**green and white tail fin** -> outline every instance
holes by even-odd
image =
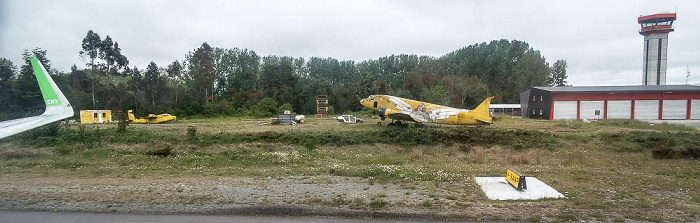
[[[60,90],[50,76],[44,67],[37,58],[30,58],[31,63],[46,106],[46,108],[43,114],[36,116],[29,117],[5,121],[0,122],[0,139],[42,126],[54,122],[67,118],[72,117],[74,113],[73,109],[67,99]]]
[[[30,60],[41,91],[46,107],[46,111],[41,115],[46,115],[63,114],[73,116],[73,110],[70,104],[67,99],[60,90],[52,79],[49,74],[44,67],[39,61],[38,59],[33,57]]]

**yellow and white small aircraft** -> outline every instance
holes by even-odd
[[[420,123],[433,123],[459,125],[489,125],[493,123],[489,113],[489,107],[492,97],[487,98],[478,106],[474,110],[460,109],[408,99],[387,95],[372,95],[367,98],[361,100],[361,104],[365,107],[378,112],[381,119],[389,118],[395,120],[410,121]]]
[[[128,119],[130,123],[139,124],[155,124],[167,122],[172,121],[177,121],[176,116],[168,114],[161,114],[159,115],[149,114],[143,117],[139,118],[137,118],[134,114],[132,110],[128,110]]]

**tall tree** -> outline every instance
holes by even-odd
[[[551,70],[551,74],[549,78],[548,79],[548,85],[551,86],[565,86],[567,82],[566,80],[568,77],[566,71],[567,66],[567,62],[564,60],[559,59],[552,66]]]
[[[15,94],[15,88],[13,85],[13,77],[16,76],[17,68],[11,61],[5,58],[0,58],[0,103],[0,120],[5,120],[18,117],[10,113],[18,109],[17,98]]]
[[[17,72],[17,67],[8,59],[4,58],[0,58],[0,81],[8,81],[14,77],[16,72]]]
[[[91,89],[92,105],[93,105],[92,109],[96,109],[95,90],[95,83],[97,78],[96,69],[98,65],[95,61],[98,59],[99,53],[102,46],[102,42],[98,34],[90,30],[89,30],[85,37],[82,41],[82,49],[79,53],[82,58],[87,60],[85,64],[91,68],[89,75],[91,79]]]
[[[82,49],[79,54],[83,58],[87,60],[87,65],[91,67],[91,69],[95,70],[97,65],[94,60],[98,59],[99,53],[102,46],[102,42],[99,35],[91,30],[89,30],[86,36],[82,41]]]
[[[190,75],[193,79],[197,94],[199,95],[200,101],[207,103],[209,102],[208,97],[213,91],[215,77],[214,54],[212,47],[205,42],[197,49],[188,55],[189,67]]]
[[[159,94],[159,92],[163,90],[165,84],[160,74],[158,66],[152,61],[149,64],[146,70],[143,81],[145,81],[145,84],[141,85],[145,87],[144,91],[145,91],[147,96],[150,100],[151,104],[150,112],[153,112],[155,108],[156,98]]]
[[[170,83],[174,86],[175,90],[175,106],[179,105],[178,104],[178,90],[180,85],[183,80],[182,74],[183,70],[183,68],[179,61],[176,60],[170,64],[166,69],[166,72]]]

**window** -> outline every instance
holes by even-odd
[[[378,103],[376,100],[373,104],[373,107],[376,108],[377,108],[378,104]]]
[[[532,112],[533,115],[535,115],[536,109],[533,109]]]
[[[540,100],[543,101],[543,96],[540,96]]]
[[[543,115],[543,110],[541,109],[540,108],[539,113],[540,116]]]
[[[102,113],[102,117],[105,118],[106,117],[106,113]]]
[[[98,118],[98,114],[97,113],[93,113],[93,117],[96,118]]]
[[[536,101],[536,96],[533,96],[533,101]]]

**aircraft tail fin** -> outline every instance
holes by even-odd
[[[487,124],[492,124],[492,117],[490,117],[489,108],[491,100],[495,97],[488,97],[478,106],[474,109],[470,111],[469,111],[476,120],[483,122]]]
[[[60,115],[64,117],[71,117],[75,114],[70,104],[59,88],[57,86],[44,67],[37,58],[32,57],[30,60],[46,106],[45,112],[41,115]]]
[[[128,120],[131,121],[135,120],[136,119],[134,113],[133,115],[133,111],[132,110],[128,110]]]
[[[72,117],[74,113],[73,109],[67,99],[60,90],[50,76],[44,67],[37,58],[30,58],[30,61],[46,106],[44,113],[40,115],[4,121],[0,122],[0,139],[7,137],[26,131],[54,122],[59,121],[63,119]]]

